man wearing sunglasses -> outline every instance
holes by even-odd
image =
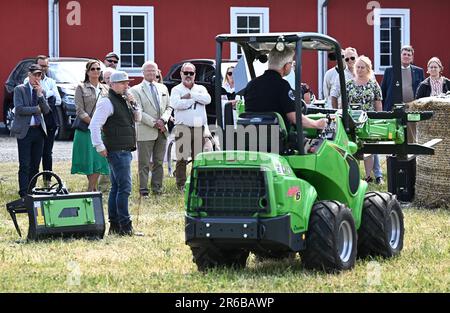
[[[189,156],[194,159],[196,155],[201,152],[205,141],[204,136],[205,125],[207,125],[207,117],[205,108],[211,101],[211,97],[205,87],[201,85],[195,84],[195,75],[196,67],[191,63],[184,63],[181,69],[181,78],[182,82],[173,88],[171,92],[170,102],[171,106],[174,110],[175,124],[175,135],[177,148],[176,177],[176,182],[178,189],[183,190],[186,180],[186,167]]]
[[[328,54],[328,59],[331,61],[336,61],[336,65],[333,67],[327,70],[324,76],[323,83],[322,92],[323,90],[323,96],[326,101],[325,106],[327,108],[332,108],[331,102],[331,98],[330,94],[332,86],[332,85],[337,76],[338,78],[338,69],[336,57],[334,52]],[[345,56],[344,55],[345,50],[341,50],[341,57],[344,61]],[[346,66],[344,62],[344,66],[346,69]]]
[[[345,63],[345,67],[344,71],[345,81],[352,79],[355,75],[355,71],[354,67],[358,54],[356,49],[352,47],[347,47],[344,52],[344,56],[343,58]],[[333,108],[341,108],[341,96],[339,76],[336,76],[332,84],[332,87],[330,91],[331,102]]]
[[[104,64],[106,67],[110,67],[114,69],[117,69],[118,61],[119,63],[119,58],[117,54],[113,52],[111,52],[106,55],[104,60]]]

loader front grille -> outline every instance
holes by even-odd
[[[205,212],[210,216],[245,216],[252,215],[256,213],[267,213],[269,210],[269,205],[268,194],[266,188],[266,178],[265,173],[258,168],[247,169],[225,168],[221,169],[213,168],[198,168],[193,170],[193,175],[191,179],[191,195],[188,202],[192,210]],[[196,199],[196,201],[191,200]]]

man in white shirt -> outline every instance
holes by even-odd
[[[133,230],[131,219],[128,208],[128,200],[132,188],[131,165],[132,156],[131,152],[136,150],[136,137],[135,122],[139,122],[142,117],[140,110],[133,104],[134,100],[131,94],[126,100],[125,95],[127,94],[129,81],[127,73],[122,71],[115,71],[110,78],[110,83],[111,87],[107,97],[103,97],[98,101],[97,106],[89,126],[92,143],[98,153],[107,158],[110,168],[111,186],[108,203],[108,212],[110,224],[109,234],[130,235],[135,234]]]
[[[191,63],[185,63],[181,68],[181,76],[182,82],[172,89],[170,100],[171,106],[174,110],[175,124],[175,134],[177,149],[177,159],[175,175],[177,187],[183,191],[186,180],[186,167],[189,156],[194,159],[197,154],[201,152],[204,142],[204,125],[207,124],[207,117],[205,108],[211,101],[211,97],[208,93],[205,87],[194,83],[196,67]]]
[[[354,68],[358,54],[356,49],[352,47],[347,47],[344,51],[344,59],[346,66],[344,72],[345,82],[351,79],[355,76],[355,72]],[[332,87],[330,92],[331,102],[333,108],[341,108],[341,94],[339,76],[336,76],[332,84]]]
[[[327,70],[327,71],[324,76],[323,87],[323,96],[326,101],[325,103],[325,107],[328,108],[332,108],[331,101],[331,96],[330,94],[332,86],[334,81],[338,75],[338,70],[337,65]],[[343,51],[342,49],[341,54],[342,59],[344,59],[344,49]]]

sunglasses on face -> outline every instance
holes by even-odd
[[[183,74],[186,76],[194,76],[195,74],[195,72],[189,71],[183,71]]]
[[[233,74],[233,72],[227,72],[227,73],[228,76],[232,76]]]
[[[158,75],[157,77],[156,75],[156,79],[158,79],[162,78]]]
[[[90,71],[99,71],[102,69],[100,67],[96,68],[92,67],[91,69],[90,67]]]
[[[349,58],[347,58],[349,57],[345,58],[346,63],[347,62],[351,61],[350,60],[354,61],[356,58],[353,56]]]
[[[108,59],[106,60],[110,63],[112,63],[117,64],[118,62],[119,61]]]

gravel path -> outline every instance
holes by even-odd
[[[0,135],[0,162],[18,162],[18,157],[17,142],[16,138],[4,135]],[[71,160],[72,152],[72,141],[55,141],[53,151],[53,161],[64,161]]]
[[[0,163],[9,162],[18,162],[18,155],[17,142],[16,138],[1,134],[0,137]],[[72,156],[72,149],[73,141],[55,141],[53,149],[53,160],[54,162],[71,160]],[[137,154],[135,150],[133,153],[133,160],[137,160]]]

